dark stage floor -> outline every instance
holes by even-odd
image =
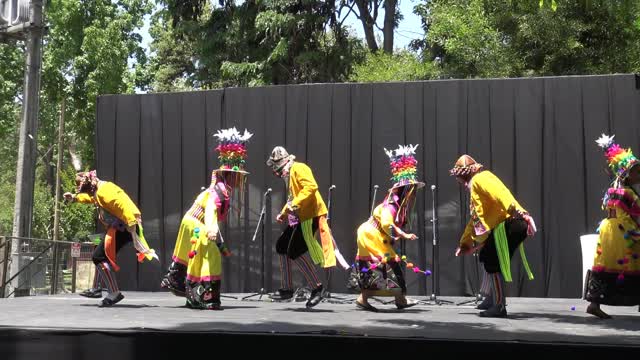
[[[356,310],[355,305],[324,302],[311,310],[305,309],[304,302],[277,303],[266,301],[242,301],[223,298],[224,311],[201,311],[184,308],[184,299],[165,293],[125,292],[125,299],[113,308],[98,308],[96,299],[86,299],[76,295],[42,296],[0,300],[0,344],[4,338],[5,350],[8,342],[19,340],[10,348],[15,357],[20,357],[26,337],[32,336],[43,341],[50,341],[52,347],[69,336],[93,334],[121,334],[133,336],[137,333],[163,335],[198,334],[315,336],[325,340],[338,337],[376,339],[380,344],[390,340],[431,343],[441,341],[453,344],[494,344],[501,343],[524,346],[534,345],[603,348],[629,349],[640,345],[640,314],[637,307],[604,307],[614,318],[610,320],[600,320],[585,313],[586,301],[574,299],[509,298],[509,319],[481,319],[472,306],[440,305],[419,305],[403,311],[396,310],[394,305],[384,305],[372,301],[382,312],[374,313]],[[445,299],[459,302],[467,299],[446,297]],[[54,341],[46,340],[48,335],[53,336]],[[135,355],[138,350],[132,350],[128,352]]]

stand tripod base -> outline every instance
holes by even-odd
[[[465,305],[469,304],[478,305],[483,299],[481,294],[477,294],[474,299],[463,301],[459,303],[456,303],[457,306]]]
[[[264,288],[261,288],[258,292],[245,296],[240,299],[243,301],[261,301],[262,297],[269,294],[267,293]],[[260,297],[256,300],[248,300],[256,296],[258,296]]]
[[[325,302],[339,304],[350,304],[355,302],[356,300],[355,298],[351,299],[340,297],[333,296],[328,290],[323,293],[323,297],[322,302]]]
[[[452,301],[439,299],[435,294],[432,294],[428,300],[423,300],[419,301],[419,304],[424,305],[433,305],[452,304],[456,304]]]

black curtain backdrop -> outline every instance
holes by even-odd
[[[594,141],[602,133],[615,133],[618,143],[640,152],[640,95],[634,75],[597,76],[491,80],[450,80],[403,83],[302,85],[228,89],[183,93],[102,96],[98,98],[96,147],[99,178],[116,182],[139,204],[148,241],[160,254],[161,262],[137,264],[131,248],[124,249],[118,260],[122,268],[118,275],[123,290],[158,291],[161,278],[169,264],[180,221],[202,187],[209,184],[211,171],[218,165],[213,135],[217,129],[235,126],[240,130],[248,129],[255,134],[248,147],[247,170],[251,172],[244,202],[223,227],[223,235],[234,255],[223,260],[223,290],[227,292],[250,292],[260,290],[263,260],[267,290],[279,288],[280,272],[274,245],[282,227],[273,220],[285,200],[283,181],[274,177],[264,164],[273,146],[282,145],[313,169],[322,196],[327,200],[329,186],[335,184],[331,220],[336,241],[349,262],[355,257],[357,227],[368,218],[374,185],[379,185],[378,202],[390,184],[389,163],[382,147],[394,148],[401,143],[418,143],[419,176],[427,183],[416,203],[411,229],[421,239],[404,244],[408,258],[422,268],[432,269],[431,185],[435,185],[438,216],[441,295],[472,295],[478,288],[479,274],[474,257],[455,258],[453,254],[468,214],[467,196],[447,173],[459,155],[469,153],[500,177],[535,219],[540,232],[524,243],[536,280],[527,281],[517,254],[513,265],[514,281],[509,286],[509,296],[558,297],[579,297],[582,289],[580,235],[593,233],[602,217],[601,198],[608,184],[604,158]],[[273,188],[264,234],[251,243],[266,188]],[[430,278],[407,274],[410,294],[431,294]],[[330,289],[335,292],[345,291],[346,272],[336,268],[331,275]],[[304,285],[301,276],[296,277],[297,284]],[[264,242],[265,257],[260,254]]]

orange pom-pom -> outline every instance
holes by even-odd
[[[409,269],[413,268],[414,266],[414,264],[412,263],[407,263],[406,267]]]

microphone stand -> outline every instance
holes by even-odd
[[[324,292],[323,301],[334,303],[350,303],[353,301],[348,299],[332,296],[330,291],[331,277],[333,269],[326,269],[327,281],[327,286]],[[327,206],[328,210],[327,215],[327,222],[331,227],[331,221],[332,199],[332,193],[336,186],[332,184],[329,188],[328,197],[328,202]]]
[[[268,188],[266,192],[264,193],[262,201],[263,204],[260,215],[252,240],[252,242],[255,242],[257,235],[259,230],[261,230],[261,287],[259,291],[255,293],[246,296],[241,299],[246,300],[259,295],[258,300],[261,300],[263,296],[268,294],[265,288],[265,270],[264,257],[265,253],[264,242],[264,220],[266,216],[266,210],[268,201],[270,198],[271,188]]]
[[[379,186],[378,185],[374,185],[374,190],[372,199],[371,204],[370,217],[371,215],[372,217],[375,206],[376,197]]]
[[[433,273],[431,279],[431,284],[432,292],[430,297],[426,304],[430,305],[432,301],[434,305],[453,304],[452,301],[438,299],[439,287],[439,270],[438,237],[438,231],[436,197],[436,185],[431,185],[432,199],[432,220],[431,218],[432,226],[432,259]]]

